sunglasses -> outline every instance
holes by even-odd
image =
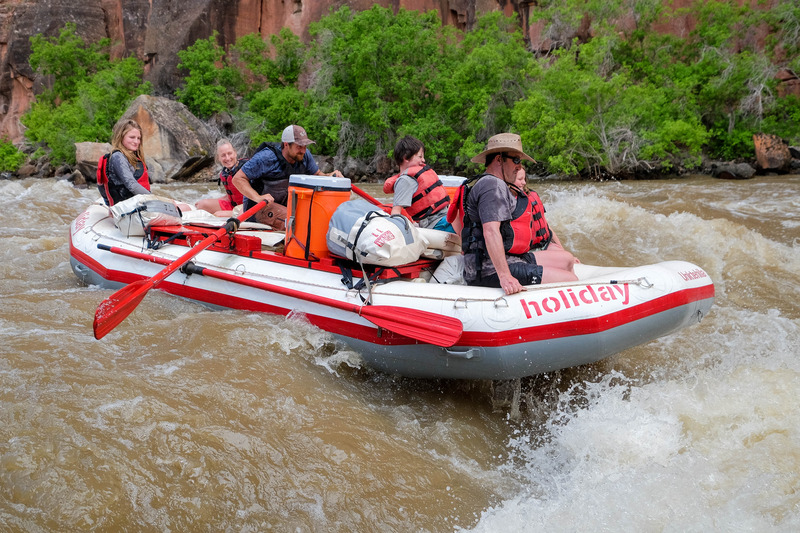
[[[514,157],[509,157],[505,155],[503,155],[503,159],[506,160],[510,159],[515,165],[519,165],[520,164],[522,160],[521,157],[518,156]]]

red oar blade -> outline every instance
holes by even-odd
[[[238,224],[234,225],[230,221],[226,226],[215,231],[183,255],[150,279],[137,281],[124,287],[102,302],[96,311],[94,323],[94,334],[96,339],[100,339],[122,322],[133,310],[143,298],[146,293],[201,252],[209,247],[226,233],[236,231]],[[237,217],[240,222],[246,220],[267,204],[263,200]]]
[[[138,305],[147,293],[150,287],[149,280],[140,280],[125,286],[114,293],[102,302],[97,308],[93,324],[94,333],[95,339],[101,339],[123,321]]]
[[[371,305],[361,307],[359,313],[363,317],[377,325],[388,330],[417,340],[421,342],[444,347],[453,346],[460,338],[463,332],[463,324],[458,318],[418,310],[389,306],[379,306]]]

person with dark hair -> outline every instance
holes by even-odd
[[[525,286],[543,283],[577,281],[572,268],[573,262],[559,266],[548,261],[539,264],[533,248],[535,237],[528,207],[529,197],[514,185],[522,165],[522,160],[535,161],[523,151],[520,136],[512,133],[501,133],[490,138],[484,151],[472,158],[472,162],[485,165],[485,172],[469,190],[464,207],[464,227],[462,231],[462,245],[465,266],[464,277],[467,284],[502,288],[506,294],[512,294],[525,290]]]
[[[384,193],[393,194],[393,204],[391,215],[399,214],[405,211],[412,221],[420,227],[455,233],[454,229],[446,219],[447,209],[450,199],[447,192],[435,171],[425,163],[424,146],[421,141],[411,136],[405,136],[398,141],[394,150],[394,158],[399,168],[399,173],[387,179],[383,187]]]
[[[278,230],[285,230],[285,224],[289,179],[292,174],[321,175],[343,177],[341,171],[335,170],[328,174],[322,172],[307,147],[316,142],[308,138],[305,129],[297,125],[290,125],[283,130],[280,143],[265,143],[235,174],[232,179],[235,187],[243,194],[245,211],[264,199],[268,204],[256,214],[252,220],[269,225]]]
[[[98,183],[99,190],[106,204],[113,205],[136,195],[150,193],[150,183],[145,161],[142,145],[142,128],[137,122],[131,119],[118,121],[112,131],[111,143],[113,150],[108,159],[106,170],[107,179],[102,183]]]
[[[215,159],[221,164],[222,168],[219,175],[219,181],[227,195],[220,197],[202,199],[195,203],[196,208],[210,212],[221,217],[228,217],[233,216],[233,209],[243,204],[243,195],[232,183],[233,176],[248,159],[239,159],[236,151],[229,139],[223,138],[217,142]]]

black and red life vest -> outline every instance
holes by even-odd
[[[417,190],[412,198],[412,204],[405,209],[412,220],[417,221],[438,212],[447,206],[451,200],[437,174],[429,165],[408,167],[405,174],[417,181],[418,185]],[[397,174],[384,181],[383,191],[388,194],[393,193],[395,183],[401,174]]]
[[[108,164],[111,155],[120,150],[114,150],[110,153],[105,154],[99,159],[96,177],[99,191],[106,204],[110,206],[134,196],[134,194],[118,179],[113,170]],[[141,159],[138,159],[134,169],[134,177],[141,186],[150,191],[150,183],[146,165]]]
[[[504,250],[508,255],[522,255],[530,251],[546,249],[552,237],[552,233],[544,216],[545,210],[538,194],[534,190],[527,194],[514,185],[508,185],[516,196],[516,204],[510,220],[501,221],[500,229]],[[466,204],[469,191],[473,179],[462,185],[457,196],[460,205],[448,213],[448,219],[451,223],[459,215],[463,217],[462,245],[464,254],[477,253],[479,258],[488,257],[482,226],[476,221],[472,221],[466,213]],[[478,265],[482,264],[480,259]]]
[[[230,169],[223,167],[220,173],[219,178],[220,183],[226,192],[229,201],[233,207],[243,204],[243,195],[235,186],[232,181],[232,178],[247,160],[248,159],[239,159],[236,165]]]

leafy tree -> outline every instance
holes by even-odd
[[[307,95],[293,86],[284,87],[278,86],[265,89],[252,94],[249,103],[249,111],[245,113],[246,121],[249,125],[251,144],[256,146],[263,141],[276,141],[280,139],[279,135],[288,124],[309,124]],[[313,139],[318,142],[317,130],[315,126]]]
[[[213,38],[198,41],[182,59],[190,74],[180,96],[201,116],[230,107],[255,142],[274,139],[287,123],[301,123],[312,129],[320,151],[366,158],[390,152],[397,138],[408,133],[424,140],[427,159],[440,167],[470,169],[469,158],[481,149],[489,136],[501,131],[519,131],[527,148],[552,172],[619,175],[642,170],[679,170],[697,166],[704,151],[713,157],[735,158],[752,155],[752,134],[764,128],[798,138],[798,99],[776,99],[775,69],[781,64],[797,67],[800,13],[792,0],[778,0],[772,10],[760,10],[734,0],[711,0],[676,9],[657,0],[540,0],[530,19],[545,22],[544,34],[556,43],[555,48],[538,58],[527,50],[516,20],[495,12],[480,17],[472,30],[465,32],[442,26],[437,14],[400,10],[395,14],[379,6],[357,13],[343,6],[310,27],[314,42],[307,48],[286,28],[266,41],[254,34],[240,38],[227,56]],[[747,38],[747,28],[766,23],[775,35],[770,56],[754,48]],[[658,25],[689,14],[698,22],[686,36],[663,34]]]
[[[278,35],[272,35],[270,41],[275,50],[275,58],[272,62],[272,67],[267,77],[269,83],[273,86],[292,86],[297,83],[300,75],[305,63],[305,57],[306,49],[298,37],[287,28],[282,28]]]
[[[613,60],[613,53],[618,45],[618,38],[611,35],[553,53],[555,61],[541,59],[541,74],[525,99],[519,102],[514,110],[515,124],[535,157],[541,158],[550,171],[571,174],[583,173],[598,174],[602,170],[614,175],[652,169],[667,170],[677,167],[693,167],[699,164],[703,146],[709,136],[698,119],[684,113],[684,107],[673,99],[674,93],[668,88],[650,83],[646,80],[637,82],[630,68]]]
[[[242,77],[240,71],[226,62],[224,49],[217,43],[218,34],[216,31],[206,39],[200,39],[186,49],[177,53],[180,60],[178,67],[186,70],[190,73],[184,78],[184,86],[176,91],[179,101],[183,103],[196,115],[206,118],[218,112],[230,110],[234,105],[236,97],[244,88]]]
[[[396,16],[388,9],[373,5],[373,9],[355,14],[345,6],[311,26],[310,33],[315,36],[313,80],[310,87],[314,106],[312,113],[318,120],[318,125],[330,132],[330,137],[337,140],[337,146],[323,145],[326,149],[335,148],[337,152],[366,157],[391,150],[399,132],[407,131],[407,124],[426,119],[438,105],[435,87],[438,78],[452,71],[451,28],[443,28],[436,12],[422,13],[400,9]]]
[[[794,0],[780,0],[769,9],[762,11],[762,19],[769,29],[766,43],[769,47],[770,57],[778,64],[786,67],[796,72],[800,71],[800,4]]]
[[[30,39],[32,50],[29,60],[30,66],[41,74],[52,77],[52,88],[38,95],[38,99],[53,103],[57,100],[65,101],[77,96],[78,85],[95,73],[109,67],[110,62],[107,50],[110,44],[110,39],[102,39],[95,43],[86,43],[76,32],[76,24],[68,22],[60,31],[58,37],[48,38],[41,34],[34,35]]]
[[[68,23],[61,32],[58,39],[47,39],[39,35],[31,38],[32,46],[31,65],[41,73],[53,75],[53,90],[38,96],[28,112],[20,120],[26,128],[25,136],[35,143],[41,143],[50,148],[52,161],[73,163],[75,159],[74,143],[83,141],[106,142],[110,137],[113,126],[135,96],[151,93],[151,84],[142,81],[143,69],[142,63],[132,57],[117,61],[110,61],[105,53],[99,51],[109,43],[105,39],[99,44],[86,44],[74,34],[75,26]]]
[[[273,87],[283,87],[296,86],[305,63],[306,48],[299,38],[287,28],[282,28],[278,35],[270,36],[271,48],[258,34],[249,34],[239,38],[231,48],[232,62],[238,65],[247,81],[247,93],[260,90],[266,85]]]
[[[456,137],[445,148],[455,155],[455,163],[460,165],[467,164],[470,158],[481,151],[487,139],[498,132],[513,129],[512,111],[517,102],[524,98],[535,77],[539,75],[539,66],[525,47],[515,16],[507,18],[497,11],[480,17],[473,30],[464,34],[463,39],[459,46],[460,52],[455,59],[452,74],[441,79],[440,84],[444,86],[440,97],[441,115],[451,124]]]

